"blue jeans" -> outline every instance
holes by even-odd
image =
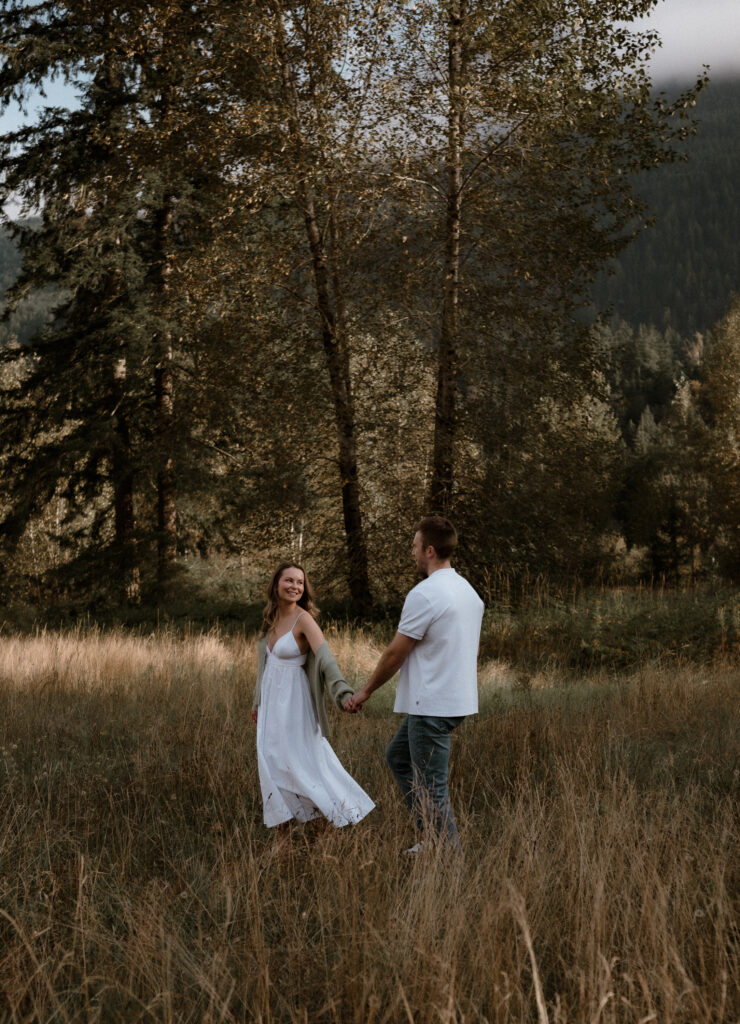
[[[414,817],[417,828],[422,829],[426,825],[431,827],[437,835],[444,836],[455,850],[461,850],[461,845],[449,795],[448,780],[451,734],[465,716],[448,717],[408,715],[386,749],[386,760]]]

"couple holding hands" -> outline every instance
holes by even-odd
[[[473,588],[451,567],[450,560],[457,543],[456,531],[448,519],[431,515],[417,524],[411,552],[423,580],[407,594],[396,635],[381,656],[365,687],[354,693],[342,676],[315,619],[310,586],[304,570],[293,563],[280,564],[271,579],[258,650],[258,667],[252,717],[257,727],[258,766],[265,825],[273,827],[295,819],[304,822],[322,815],[337,827],[360,822],[374,807],[373,801],[344,769],[328,741],[329,729],[324,703],[325,692],[346,712],[357,713],[372,694],[400,670],[394,711],[406,716],[386,751],[386,759],[423,837],[407,853],[421,852],[425,827],[459,851],[461,847],[448,790],[448,777],[451,736],[464,717],[478,711],[477,660],[483,603]]]

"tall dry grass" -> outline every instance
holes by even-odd
[[[455,739],[451,788],[466,851],[464,863],[449,860],[442,849],[412,863],[398,856],[411,837],[407,815],[383,762],[382,751],[395,727],[389,693],[381,692],[361,716],[335,718],[334,746],[344,762],[379,806],[358,828],[337,831],[297,825],[284,840],[262,828],[250,710],[255,642],[221,635],[133,637],[94,632],[2,640],[0,654],[0,1013],[6,1021],[93,1021],[430,1022],[720,1023],[739,1020],[740,936],[737,919],[738,670],[732,666],[647,668],[622,678],[532,679],[499,662],[482,665],[483,712],[463,725]],[[344,631],[330,638],[347,675],[358,682],[373,665],[378,649],[372,636]]]

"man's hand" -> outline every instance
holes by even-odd
[[[396,633],[395,637],[381,655],[379,660],[365,687],[357,691],[351,699],[355,710],[359,710],[375,691],[384,684],[398,671],[417,642],[415,639],[400,633]]]
[[[254,709],[251,713],[252,724],[257,725],[258,715],[258,711]]]
[[[356,694],[349,698],[348,703],[351,703],[351,709],[354,714],[359,711],[364,703],[369,699],[370,693],[364,688],[354,693]]]
[[[344,700],[342,706],[343,710],[351,714],[356,714],[359,708],[355,706],[355,700],[356,694],[349,694]]]

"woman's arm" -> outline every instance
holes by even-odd
[[[296,638],[303,636],[307,641],[311,649],[315,653],[324,641],[323,632],[310,614],[307,613],[299,617],[295,627],[295,632]]]
[[[332,671],[324,678],[330,698],[342,709],[354,713],[355,709],[350,706],[353,692],[341,675],[334,659],[329,653],[325,660],[331,662]],[[323,634],[317,623],[309,614],[301,616],[296,625],[296,633],[305,637],[315,655],[325,642]]]

